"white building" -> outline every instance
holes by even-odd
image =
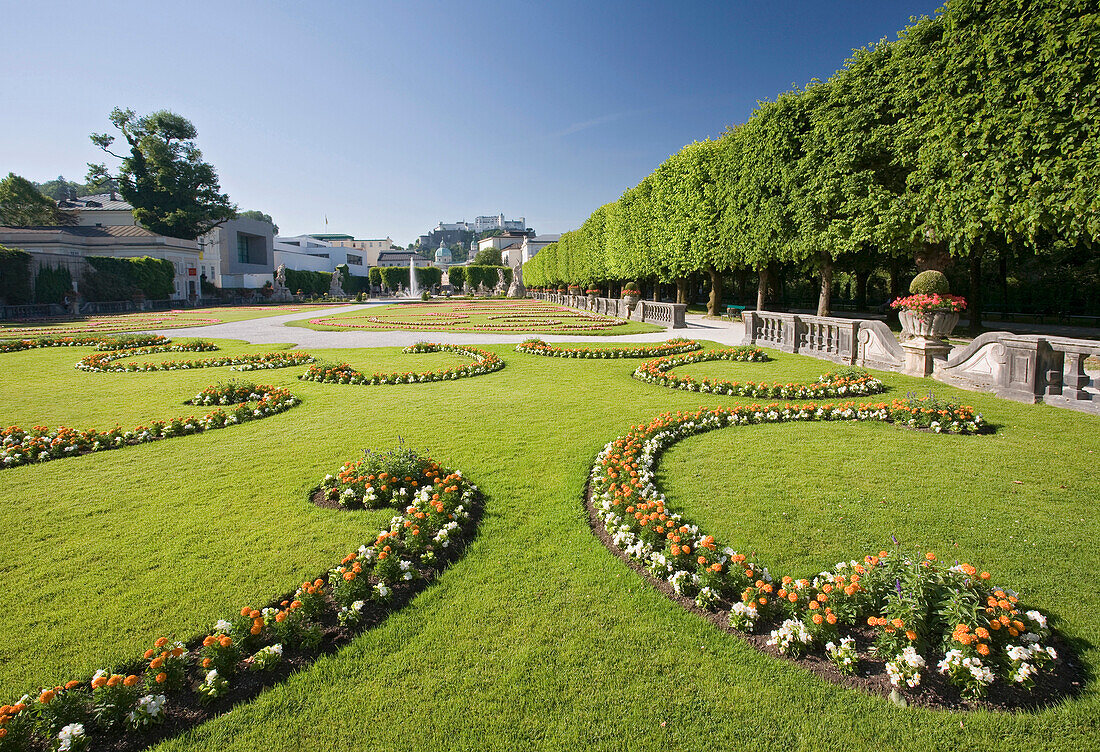
[[[351,275],[367,277],[370,265],[376,265],[379,253],[375,255],[373,264],[369,261],[366,253],[355,247],[337,244],[333,241],[318,239],[315,235],[286,236],[275,237],[274,248],[274,267],[285,264],[288,269],[311,271],[334,272],[337,266],[346,264]]]
[[[381,253],[389,251],[393,246],[393,241],[390,237],[371,239],[356,239],[352,236],[336,234],[312,234],[307,237],[326,242],[331,246],[351,248],[361,252],[361,262],[368,266],[378,266],[378,258]]]
[[[506,232],[516,231],[517,232],[525,232],[527,228],[524,216],[514,220],[506,220],[505,215],[502,213],[496,216],[480,216],[476,217],[472,228],[475,233],[479,233],[495,229],[499,229]]]

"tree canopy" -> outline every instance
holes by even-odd
[[[151,231],[171,237],[194,239],[236,216],[236,208],[222,192],[214,168],[204,161],[194,141],[197,132],[191,121],[164,109],[139,118],[132,110],[115,108],[110,115],[111,122],[120,132],[129,148],[128,156],[110,151],[116,137],[109,134],[92,134],[91,141],[105,152],[121,161],[118,176],[111,176],[105,164],[89,164],[88,181],[99,182],[108,179],[115,180],[124,199],[133,205],[135,219]]]
[[[43,195],[32,182],[10,172],[7,177],[0,181],[0,225],[17,226],[53,226],[74,224],[75,219],[72,213],[61,210],[53,200]]]

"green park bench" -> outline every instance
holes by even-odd
[[[746,310],[746,306],[740,305],[726,305],[726,316],[730,321],[735,320],[735,315],[738,320],[742,318],[742,314]]]

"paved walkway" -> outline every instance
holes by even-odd
[[[709,319],[696,313],[686,315],[687,328],[640,334],[587,336],[580,334],[539,335],[525,334],[498,334],[482,332],[372,331],[350,329],[346,331],[321,331],[295,326],[284,326],[286,322],[320,317],[336,313],[368,309],[381,303],[368,303],[232,322],[199,327],[156,330],[161,334],[174,338],[197,337],[216,339],[239,339],[255,344],[289,343],[304,349],[380,347],[385,346],[406,346],[423,341],[457,344],[515,344],[536,335],[548,342],[581,342],[595,345],[622,342],[661,342],[675,336],[709,340],[728,345],[740,344],[744,330],[743,323]]]

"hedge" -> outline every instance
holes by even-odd
[[[11,305],[26,304],[31,302],[30,254],[23,250],[7,248],[0,245],[0,303]]]
[[[370,271],[370,282],[375,285],[384,285],[391,291],[395,291],[402,286],[407,291],[410,286],[409,268],[404,266],[397,266],[393,267],[372,267]],[[442,283],[442,271],[434,267],[417,267],[417,276],[418,286],[421,290],[430,289]]]
[[[92,269],[92,273],[88,275],[91,281],[92,292],[84,291],[88,300],[119,300],[132,297],[134,293],[140,291],[149,300],[163,300],[171,297],[176,290],[175,284],[176,270],[172,263],[163,258],[154,258],[150,256],[141,256],[134,258],[118,258],[111,256],[88,256],[88,263]],[[98,290],[115,290],[119,288],[130,288],[130,294],[119,297],[91,297]]]
[[[476,289],[479,283],[488,289],[494,288],[499,282],[498,271],[504,272],[504,286],[510,285],[512,277],[512,270],[506,266],[488,265],[466,265],[465,270],[465,286],[470,290]]]
[[[331,286],[331,273],[322,272],[286,269],[286,286],[291,293],[296,294],[300,292],[308,296],[315,297],[328,293]]]
[[[38,271],[35,278],[34,291],[34,298],[36,303],[63,303],[66,293],[72,290],[73,286],[71,273],[67,267],[42,266]]]

